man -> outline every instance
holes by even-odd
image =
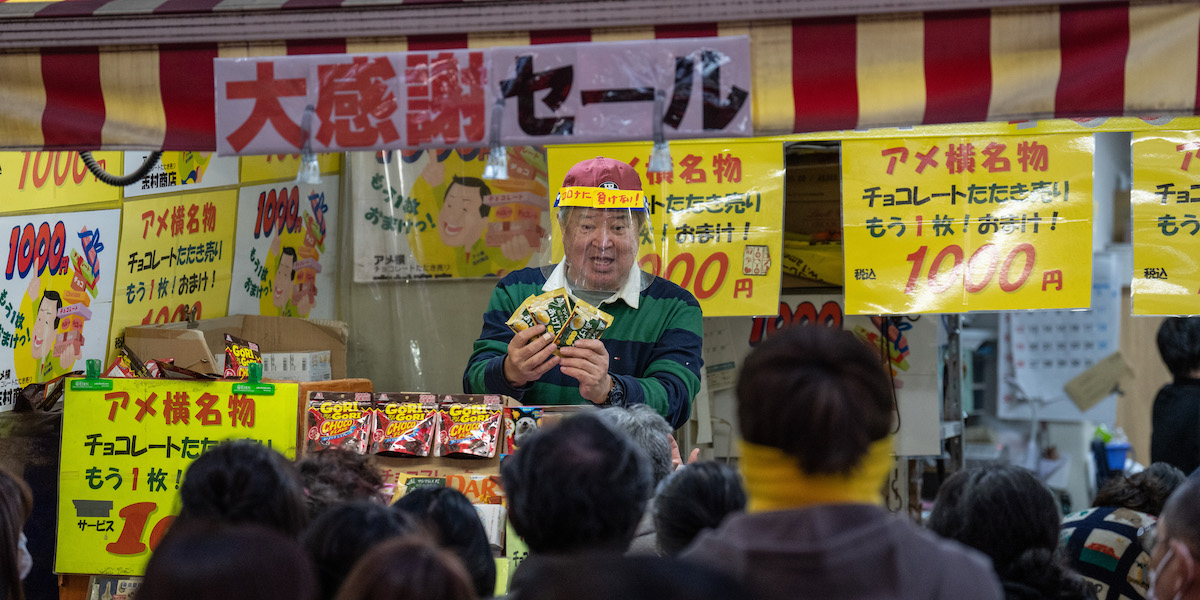
[[[1151,449],[1151,462],[1167,462],[1189,475],[1200,466],[1200,317],[1170,317],[1163,321],[1157,333],[1156,341],[1162,360],[1173,376],[1173,381],[1160,389],[1153,403]]]
[[[59,292],[47,289],[39,298],[38,293],[41,283],[39,278],[32,278],[27,290],[30,299],[36,307],[33,324],[30,330],[30,353],[36,364],[32,382],[39,383],[45,381],[53,367],[53,363],[48,360],[52,352],[60,319],[57,312],[62,308],[62,298]]]
[[[504,393],[530,405],[587,404],[624,406],[644,403],[659,412],[675,430],[687,421],[692,400],[699,389],[702,339],[702,312],[694,296],[674,283],[641,271],[636,265],[641,229],[647,218],[640,177],[630,165],[605,157],[578,162],[566,175],[557,205],[565,257],[559,264],[519,270],[503,278],[495,288],[484,316],[483,328],[464,375],[464,389],[469,393]],[[583,299],[611,315],[614,320],[599,340],[579,340],[572,346],[558,348],[543,324],[514,335],[505,322],[527,297],[565,287],[573,299]],[[572,198],[598,198],[617,189],[630,208],[611,208],[573,202]]]
[[[528,545],[531,556],[568,555],[592,552],[623,553],[628,548],[651,491],[651,473],[644,454],[624,435],[614,430],[593,414],[581,414],[563,419],[558,425],[535,432],[520,448],[501,463],[501,476],[508,503],[508,516],[513,529]]]
[[[881,490],[892,466],[893,386],[878,351],[848,332],[815,325],[784,328],[764,341],[744,361],[737,383],[737,414],[742,437],[739,463],[748,496],[746,513],[728,516],[717,530],[702,532],[680,556],[725,571],[760,589],[765,600],[781,600],[804,596],[846,599],[904,598],[997,600],[1002,597],[1000,585],[985,556],[963,545],[939,537],[889,513],[883,506]]]
[[[649,460],[652,474],[652,484],[649,492],[652,497],[660,482],[674,470],[672,446],[673,437],[670,427],[663,417],[646,405],[639,404],[626,407],[614,407],[600,412],[599,416],[615,430],[624,434],[639,447]],[[646,555],[658,555],[658,547],[653,508],[649,502],[639,523],[629,550],[629,554]]]
[[[272,287],[272,304],[280,310],[280,316],[295,316],[295,310],[291,303],[295,273],[294,267],[297,257],[296,250],[291,246],[282,248]]]
[[[491,194],[490,188],[480,178],[455,176],[446,189],[439,217],[439,238],[445,246],[455,249],[456,273],[460,276],[472,277],[488,274],[494,266],[499,266],[501,271],[507,272],[525,263],[533,253],[534,247],[524,235],[515,235],[499,244],[499,254],[487,245],[486,231],[491,208],[483,199]]]
[[[1150,598],[1161,600],[1189,600],[1200,599],[1200,565],[1196,562],[1200,553],[1200,481],[1191,478],[1179,487],[1168,500],[1158,520],[1150,560]]]
[[[449,247],[461,247],[470,248],[480,237],[486,227],[490,207],[483,203],[483,197],[491,194],[487,185],[481,179],[455,176],[446,189],[442,206],[439,216],[439,236],[443,244]]]

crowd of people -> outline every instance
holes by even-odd
[[[529,437],[500,467],[510,524],[530,550],[512,577],[506,595],[517,600],[616,598],[782,598],[1174,599],[1200,598],[1200,483],[1166,463],[1108,481],[1091,509],[1062,516],[1050,490],[1027,469],[999,464],[959,471],[942,483],[926,528],[887,512],[880,492],[891,464],[894,404],[891,383],[876,351],[848,333],[821,327],[791,327],[771,336],[746,358],[736,390],[742,438],[739,465],[681,459],[665,418],[649,407],[608,408],[574,415]],[[180,489],[181,511],[148,562],[138,600],[230,599],[357,600],[372,598],[467,600],[494,596],[498,573],[483,525],[467,498],[453,488],[419,488],[391,504],[381,495],[383,480],[370,458],[333,448],[292,462],[263,445],[246,440],[225,442],[200,456],[187,470]],[[0,470],[0,600],[22,600],[22,527],[33,503],[22,479]]]

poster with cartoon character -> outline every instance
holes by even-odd
[[[488,151],[477,148],[386,152],[350,156],[357,172],[369,173],[369,183],[354,188],[355,282],[435,278],[500,276],[529,265],[540,265],[549,261],[549,231],[546,153],[542,146],[507,147],[507,179],[483,179]]]
[[[228,313],[309,318],[335,318],[334,270],[337,264],[336,217],[338,209],[339,177],[326,175],[319,184],[304,184],[293,181],[242,187],[239,191],[236,243]]]
[[[45,382],[73,370],[82,370],[85,360],[91,358],[104,359],[112,306],[113,288],[120,220],[120,210],[97,211],[0,218],[0,233],[7,232],[9,241],[4,258],[4,279],[0,283],[0,411],[11,410],[19,389],[29,384]]]

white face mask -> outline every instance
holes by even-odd
[[[1162,559],[1155,568],[1151,569],[1149,576],[1149,591],[1147,596],[1147,600],[1158,600],[1156,593],[1156,589],[1158,578],[1161,572],[1175,555],[1175,548],[1171,546],[1164,555]],[[1188,578],[1181,584],[1177,588],[1171,600],[1179,600],[1183,593],[1183,591],[1190,582],[1192,577],[1191,568],[1189,564]],[[1169,543],[1164,541],[1163,543]]]
[[[33,560],[27,548],[27,538],[23,532],[19,535],[18,546],[18,560],[19,576],[21,580],[25,579],[31,571],[33,564]]]

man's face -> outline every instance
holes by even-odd
[[[289,254],[281,254],[279,265],[273,283],[273,293],[272,302],[275,307],[282,309],[286,304],[292,293],[292,279],[294,263],[294,258]]]
[[[47,357],[51,352],[52,340],[55,334],[54,321],[57,310],[57,303],[51,299],[42,298],[31,332],[31,354],[36,359],[41,360]]]
[[[452,183],[447,192],[440,213],[439,235],[443,244],[452,247],[462,247],[469,246],[479,239],[488,219],[479,213],[482,202],[482,192],[481,188]]]
[[[565,222],[560,223],[563,233],[563,244],[568,267],[567,276],[572,283],[584,289],[600,291],[616,291],[620,289],[637,257],[638,249],[637,221],[629,210],[584,208],[576,207],[567,212]]]

